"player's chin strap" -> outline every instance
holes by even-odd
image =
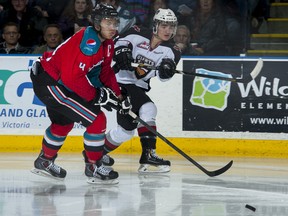
[[[210,177],[214,177],[222,174],[228,170],[232,165],[233,164],[233,160],[231,160],[228,164],[221,168],[217,170],[213,171],[209,171],[202,166],[193,159],[191,158],[176,146],[168,140],[162,135],[149,125],[143,120],[130,110],[129,113],[130,116],[143,125],[151,132],[155,135],[159,137],[161,139],[172,148],[180,154],[194,165],[199,169]]]
[[[263,60],[260,58],[259,58],[256,65],[255,65],[254,69],[250,72],[249,76],[241,78],[226,77],[222,76],[198,73],[197,72],[196,68],[194,68],[189,72],[177,70],[175,70],[175,73],[192,76],[202,77],[206,78],[215,79],[233,82],[243,83],[247,83],[253,80],[258,76],[261,71],[263,67]],[[131,66],[134,67],[142,67],[147,68],[153,70],[158,70],[158,67],[148,65],[140,63],[132,63]]]

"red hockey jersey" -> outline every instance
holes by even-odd
[[[60,83],[86,100],[90,101],[96,97],[96,88],[105,86],[110,88],[115,92],[117,96],[121,94],[119,86],[116,81],[115,74],[111,66],[111,64],[114,52],[114,45],[113,40],[107,40],[101,43],[97,33],[93,27],[88,27],[79,31],[60,45],[57,48],[52,54],[45,53],[40,60],[43,68],[48,74]]]

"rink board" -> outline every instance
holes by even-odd
[[[193,156],[236,156],[243,157],[241,156],[254,157],[275,157],[284,158],[288,157],[288,141],[284,140],[256,140],[234,139],[222,139],[200,138],[167,138],[167,139],[183,151],[188,155]],[[42,141],[42,136],[0,136],[1,143],[0,148],[0,152],[39,152]],[[138,136],[122,144],[114,153],[129,154],[139,154],[141,151],[141,147]],[[69,136],[66,140],[61,150],[63,152],[81,152],[83,149],[83,138],[80,136]],[[178,155],[180,154],[158,138],[157,151],[162,154],[173,155]]]
[[[190,80],[177,73],[169,82],[159,82],[158,78],[150,80],[152,88],[149,95],[157,106],[158,111],[157,118],[157,130],[188,155],[233,156],[288,157],[287,139],[288,119],[288,106],[286,102],[288,95],[286,80],[288,75],[288,59],[265,58],[263,70],[255,82],[250,83],[249,92],[246,86],[235,84],[226,89],[227,99],[223,97],[222,107],[216,107],[212,100],[210,105],[192,102],[194,86],[200,86],[206,82]],[[50,123],[44,106],[34,94],[28,70],[39,56],[16,56],[0,56],[0,151],[8,152],[38,152],[41,147],[42,134]],[[249,72],[254,66],[258,58],[187,58],[183,57],[177,66],[177,70],[190,69],[196,61],[199,67],[217,69],[216,73],[236,70],[237,74],[232,74],[237,77]],[[80,125],[76,125],[61,150],[68,152],[74,152],[81,151],[83,147],[82,133],[86,130]],[[132,140],[125,143],[115,151],[122,153],[136,153],[141,152],[139,139],[136,135]],[[243,124],[246,117],[256,117],[260,120],[266,120],[259,114],[269,114],[269,119],[277,120],[280,124]],[[167,154],[179,154],[158,138],[158,151]],[[105,112],[107,117],[107,131],[116,126],[115,113]],[[228,83],[221,83],[224,88]],[[270,109],[266,112],[262,107]],[[240,101],[242,107],[238,107]],[[257,101],[257,107],[253,102]],[[240,70],[243,65],[244,71]],[[200,60],[203,64],[199,64]]]

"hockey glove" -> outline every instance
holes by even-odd
[[[125,115],[129,114],[130,109],[131,111],[132,106],[130,96],[125,96],[127,97],[123,100],[119,102],[118,107],[119,107],[118,110],[120,114]]]
[[[173,77],[173,76],[175,73],[176,65],[174,61],[172,59],[164,58],[161,63],[158,70],[159,72],[159,77],[162,79],[167,79]]]
[[[129,48],[124,46],[120,46],[115,49],[114,57],[113,59],[116,63],[114,67],[113,67],[115,71],[123,70],[127,70],[134,71],[134,69],[131,65],[132,62],[134,61],[132,55],[132,50]]]
[[[116,95],[110,88],[103,87],[101,88],[96,88],[97,93],[95,99],[93,100],[93,104],[96,105],[102,106],[109,111],[113,108],[117,109],[117,108],[119,101],[118,97]]]
[[[37,59],[33,64],[31,70],[31,72],[34,73],[32,74],[36,76],[40,74],[40,67],[41,69],[40,59]]]

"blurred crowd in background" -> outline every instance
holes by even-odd
[[[245,53],[249,46],[249,38],[251,34],[258,33],[261,26],[269,19],[270,4],[275,1],[269,0],[161,0],[0,0],[0,31],[1,35],[0,44],[0,54],[41,54],[46,51],[54,50],[62,41],[68,38],[81,28],[86,26],[91,25],[91,12],[97,3],[108,3],[113,5],[117,9],[120,19],[119,34],[123,33],[129,29],[132,25],[137,25],[143,28],[152,28],[154,12],[159,8],[169,8],[174,11],[178,19],[178,27],[176,35],[172,40],[182,50],[182,55],[205,56],[235,56]]]

